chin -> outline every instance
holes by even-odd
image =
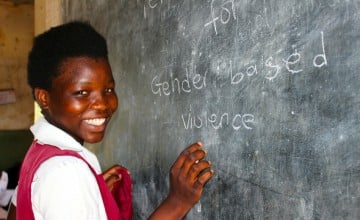
[[[84,141],[88,143],[92,143],[91,144],[97,143],[103,140],[104,135],[103,134],[101,135],[93,135],[90,137],[85,138]]]

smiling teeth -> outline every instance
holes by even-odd
[[[104,122],[107,120],[104,118],[99,118],[95,119],[91,119],[85,120],[86,123],[92,125],[98,126],[104,124]]]

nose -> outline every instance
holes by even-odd
[[[93,109],[100,110],[106,110],[108,107],[108,101],[107,97],[103,94],[99,92],[99,93],[94,94],[92,98],[93,102],[92,100],[91,108]]]
[[[92,98],[92,102],[90,108],[96,110],[101,111],[105,111],[111,113],[112,113],[117,110],[118,102],[117,97],[115,93],[109,93],[111,94],[104,92],[97,92]]]

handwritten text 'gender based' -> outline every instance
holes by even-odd
[[[151,81],[151,90],[154,95],[162,96],[163,95],[168,96],[174,94],[191,93],[192,91],[205,89],[209,83],[210,78],[214,79],[214,77],[208,77],[209,74],[214,74],[226,76],[225,80],[225,84],[227,83],[232,86],[238,85],[244,81],[247,78],[255,77],[260,75],[269,81],[273,81],[278,77],[285,67],[286,72],[293,74],[298,74],[304,71],[303,67],[299,67],[303,55],[294,48],[294,52],[277,63],[271,55],[262,63],[263,69],[259,69],[257,64],[249,64],[239,71],[235,69],[232,60],[226,61],[222,60],[220,64],[216,64],[223,67],[215,68],[218,72],[208,73],[209,71],[205,70],[200,74],[195,70],[190,75],[188,69],[185,69],[184,74],[178,73],[179,77],[174,77],[172,73],[168,75],[161,73],[153,77]],[[312,64],[314,68],[321,68],[328,65],[327,59],[325,51],[323,32],[321,32],[321,52],[313,57]],[[221,68],[222,73],[219,73]]]

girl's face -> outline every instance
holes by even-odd
[[[116,110],[118,105],[117,98],[115,91],[115,85],[110,66],[107,60],[103,58],[75,57],[64,61],[60,68],[60,73],[52,82],[52,88],[48,91],[42,90],[45,94],[39,97],[37,94],[42,92],[35,93],[38,101],[43,111],[45,117],[49,122],[67,132],[80,143],[86,142],[91,143],[95,143],[101,141],[104,135],[105,129],[112,115]],[[46,100],[45,104],[42,100]]]

